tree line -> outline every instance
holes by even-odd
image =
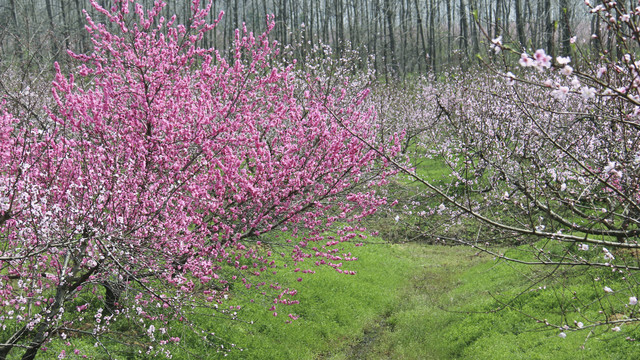
[[[602,25],[595,16],[589,24],[582,2],[577,0],[553,0],[533,1],[511,0],[218,0],[214,0],[208,21],[215,22],[221,11],[225,13],[216,29],[202,40],[205,46],[227,51],[233,48],[235,30],[245,25],[256,34],[266,30],[267,15],[273,15],[276,24],[270,36],[282,44],[297,44],[295,57],[302,60],[318,43],[329,44],[338,57],[347,51],[356,50],[362,55],[362,61],[375,68],[378,73],[407,74],[441,70],[453,66],[466,65],[475,60],[475,55],[485,51],[484,39],[502,36],[505,42],[517,43],[522,49],[544,48],[556,55],[566,55],[570,52],[571,38],[580,34],[582,39],[590,39],[591,34],[599,34]],[[106,21],[105,17],[95,14],[89,0],[2,0],[0,7],[0,57],[9,60],[51,58],[59,61],[67,58],[63,50],[69,48],[77,52],[88,51],[91,45],[86,31],[84,10],[95,17],[96,21]],[[167,19],[175,14],[177,23],[186,23],[190,15],[190,1],[168,0],[168,5],[163,11]],[[596,53],[604,47],[615,48],[615,38],[590,43]],[[142,6],[152,7],[152,0],[141,0]],[[109,0],[96,0],[102,6],[110,5]]]

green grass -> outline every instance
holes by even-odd
[[[274,317],[267,304],[263,304],[258,301],[244,308],[241,317],[253,320],[253,324],[234,322],[226,322],[218,331],[226,340],[243,348],[242,352],[232,352],[229,358],[280,359],[310,359],[316,357],[329,357],[362,337],[364,328],[369,324],[375,322],[380,315],[392,311],[398,300],[394,294],[403,286],[405,274],[409,271],[412,264],[404,261],[406,254],[401,247],[382,245],[370,245],[356,248],[350,244],[344,244],[344,250],[354,252],[360,259],[354,262],[346,263],[345,267],[359,273],[355,276],[341,274],[329,268],[321,268],[314,274],[306,276],[302,282],[296,282],[298,274],[290,272],[279,273],[279,283],[296,288],[299,292],[296,298],[300,301],[300,305],[278,306],[278,317]],[[293,313],[299,316],[298,320],[288,323],[287,313]],[[212,322],[209,326],[220,327],[219,323]],[[312,267],[308,264],[300,268]]]
[[[431,268],[413,275],[402,296],[405,300],[387,321],[393,325],[393,331],[385,332],[366,359],[449,359],[453,358],[468,359],[630,359],[640,357],[640,347],[633,341],[626,340],[627,336],[638,338],[640,331],[633,325],[619,333],[613,332],[607,327],[596,328],[596,334],[590,335],[588,331],[566,331],[567,337],[563,339],[558,336],[560,330],[550,328],[538,323],[528,315],[562,324],[563,314],[561,303],[567,304],[572,299],[561,296],[562,290],[575,291],[584,297],[591,292],[591,283],[582,278],[568,277],[562,285],[543,277],[546,271],[502,262],[479,260],[466,249],[425,247],[415,246],[412,252],[423,253]],[[529,291],[529,279],[540,280],[536,287]],[[507,303],[514,299],[511,306],[499,311],[502,303]],[[597,310],[591,309],[589,314],[583,315],[597,316]],[[613,287],[615,282],[608,282]],[[523,290],[523,295],[516,297]]]
[[[568,331],[565,339],[558,337],[560,331],[540,324],[526,314],[555,323],[573,325],[573,320],[581,320],[574,312],[565,316],[560,309],[571,305],[573,291],[583,300],[598,300],[593,293],[594,282],[590,279],[599,273],[575,268],[556,273],[555,279],[545,277],[549,270],[496,261],[469,248],[413,244],[371,245],[359,247],[344,243],[344,250],[353,252],[360,260],[344,265],[359,272],[356,276],[343,275],[325,267],[297,282],[300,273],[284,270],[272,277],[285,287],[297,287],[299,305],[279,306],[277,318],[268,310],[270,297],[262,299],[239,291],[230,299],[230,303],[243,305],[243,309],[238,311],[239,321],[204,312],[195,318],[197,325],[225,341],[225,349],[233,345],[236,349],[227,355],[232,359],[558,359],[625,359],[640,358],[640,345],[626,337],[640,339],[640,332],[635,325],[623,325],[623,332],[613,332],[606,326],[600,327],[591,335],[588,330]],[[216,347],[209,347],[182,324],[174,323],[174,332],[184,327],[180,347],[173,348],[174,359],[217,359]],[[615,289],[623,289],[623,277],[605,269],[599,271],[603,278],[594,285],[601,288],[605,284]],[[139,348],[121,348],[112,352],[118,359],[147,359],[146,355],[138,353]],[[627,294],[620,293],[602,298],[602,304],[623,310]],[[77,338],[74,345],[88,355],[97,352],[90,338],[80,343]],[[585,307],[582,316],[597,318],[598,306]],[[43,359],[65,347],[59,343],[52,343]],[[288,323],[287,313],[294,313],[301,317],[296,322]],[[505,302],[512,306],[495,312]]]
[[[225,333],[246,349],[241,353],[231,354],[232,358],[287,359],[574,359],[623,359],[640,357],[640,347],[634,342],[625,340],[627,336],[640,337],[640,332],[630,325],[618,334],[605,327],[600,328],[592,335],[587,331],[568,331],[565,339],[558,337],[560,331],[540,324],[525,314],[562,324],[564,319],[561,305],[571,301],[570,297],[561,296],[562,292],[574,291],[583,298],[592,293],[592,283],[584,280],[591,274],[575,278],[576,270],[569,269],[560,282],[546,278],[547,269],[533,268],[495,261],[468,248],[407,244],[391,245],[370,245],[359,249],[360,260],[354,266],[361,272],[354,278],[331,272],[318,273],[300,283],[300,319],[292,324],[284,324],[256,307],[254,315],[260,317],[253,326],[241,327],[245,331],[236,338],[237,324],[230,324]],[[606,283],[616,289],[621,284],[620,280],[610,276]],[[514,300],[512,306],[499,311],[502,302]],[[597,316],[597,309],[591,309],[585,316]],[[530,292],[531,279],[539,281]]]

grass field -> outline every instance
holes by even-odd
[[[537,323],[526,314],[557,321],[564,315],[557,307],[559,303],[558,293],[569,286],[578,291],[592,285],[578,278],[560,287],[554,282],[544,280],[544,272],[496,261],[469,248],[412,244],[377,245],[371,244],[355,249],[360,259],[351,266],[359,275],[348,276],[326,269],[297,282],[295,273],[278,275],[283,285],[295,285],[301,304],[286,309],[301,316],[297,321],[287,323],[286,313],[275,317],[263,304],[246,302],[240,313],[240,319],[252,319],[253,323],[205,318],[197,319],[201,326],[214,329],[217,335],[239,348],[227,355],[233,359],[546,359],[640,359],[640,346],[626,337],[640,336],[640,331],[632,324],[623,332],[612,332],[610,328],[601,327],[592,335],[588,330],[567,332],[566,339],[559,336],[560,331]],[[174,358],[215,358],[214,349],[207,349],[186,334],[182,346],[190,351],[176,351]],[[507,308],[497,312],[501,302],[508,302],[523,290],[527,291],[511,304],[517,309]],[[146,358],[140,354],[121,352],[122,358]],[[541,279],[531,291],[527,289],[534,278]],[[231,300],[237,303],[247,300],[239,297]]]

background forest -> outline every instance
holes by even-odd
[[[570,37],[580,35],[581,41],[587,41],[595,54],[602,48],[613,52],[617,44],[614,36],[589,40],[590,34],[600,35],[601,22],[598,17],[590,17],[581,0],[526,1],[518,0],[359,0],[215,0],[208,21],[216,20],[220,11],[225,13],[221,25],[205,37],[203,46],[224,50],[232,49],[234,31],[245,23],[250,32],[261,33],[266,29],[266,15],[274,15],[275,27],[269,36],[283,44],[297,44],[294,56],[303,60],[313,47],[322,43],[330,45],[338,58],[346,51],[356,50],[361,56],[362,66],[370,64],[381,75],[394,74],[400,76],[423,74],[457,66],[467,66],[476,62],[476,54],[487,52],[486,37],[495,38],[502,36],[505,42],[516,43],[523,49],[545,48],[552,55],[568,55],[570,50]],[[86,9],[91,15],[95,14],[88,0],[3,0],[0,4],[0,55],[6,63],[12,59],[27,59],[35,56],[38,62],[51,63],[43,59],[67,60],[62,49],[69,48],[81,53],[90,47],[88,34],[84,29],[85,22],[82,10]],[[189,2],[170,0],[165,15],[177,14],[177,23],[186,23],[190,15]],[[147,8],[152,5],[152,0],[141,1]],[[99,4],[106,5],[105,0],[99,0]]]

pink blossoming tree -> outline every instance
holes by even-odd
[[[280,231],[294,241],[277,257],[295,264],[312,258],[316,265],[326,264],[343,273],[342,263],[352,259],[337,252],[339,243],[353,238],[361,229],[356,223],[386,201],[378,196],[372,186],[383,184],[388,173],[376,153],[351,136],[351,132],[370,140],[375,140],[374,113],[359,106],[365,91],[352,99],[339,89],[325,89],[317,78],[294,78],[292,68],[279,65],[277,51],[265,34],[256,37],[245,29],[237,30],[235,52],[227,60],[215,50],[197,46],[204,34],[216,25],[204,22],[209,7],[200,8],[198,0],[193,2],[193,15],[187,27],[160,16],[164,4],[159,2],[148,11],[128,0],[118,0],[110,10],[92,3],[114,26],[108,27],[87,17],[94,50],[87,54],[70,54],[80,65],[67,77],[57,68],[52,90],[53,104],[40,121],[23,121],[4,111],[0,121],[0,359],[22,350],[24,359],[33,359],[50,339],[85,334],[98,342],[121,319],[134,319],[150,341],[159,345],[153,352],[169,354],[166,345],[180,341],[167,325],[168,321],[188,319],[183,309],[204,306],[217,309],[232,281],[258,293],[272,294],[278,307],[294,302],[295,291],[271,286],[260,275],[275,270],[276,244],[270,244],[264,234]],[[335,239],[324,239],[322,231],[337,223],[347,224]],[[330,114],[340,116],[339,125]]]

